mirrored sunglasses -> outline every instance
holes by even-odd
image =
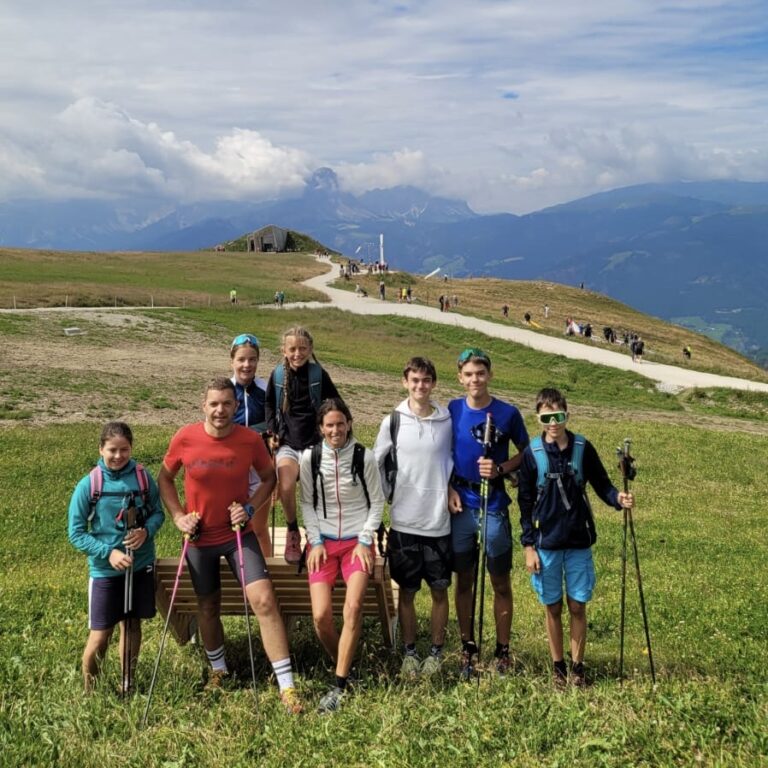
[[[245,333],[239,335],[234,338],[231,344],[231,349],[245,344],[249,344],[259,349],[260,345],[259,340],[252,334]]]
[[[548,425],[552,423],[561,424],[565,422],[567,418],[567,413],[564,411],[555,411],[557,412],[543,413],[538,414],[538,419],[541,424]]]

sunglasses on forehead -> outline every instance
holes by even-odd
[[[475,358],[483,360],[489,363],[491,362],[487,354],[479,348],[467,348],[462,351],[458,358],[458,363],[461,364],[465,363],[469,360]]]
[[[555,411],[557,412],[543,413],[538,414],[538,419],[541,424],[548,425],[553,423],[556,424],[561,424],[565,422],[567,418],[567,413],[564,411]]]
[[[260,345],[259,340],[253,334],[244,333],[239,335],[234,338],[231,345],[231,349],[245,344],[249,344],[259,349]]]

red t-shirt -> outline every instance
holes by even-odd
[[[221,438],[211,436],[205,431],[204,422],[182,427],[172,438],[163,461],[167,470],[174,474],[184,467],[185,512],[195,511],[201,518],[199,529],[200,537],[192,546],[210,546],[230,542],[235,535],[231,528],[229,506],[234,502],[245,504],[249,497],[249,470],[252,465],[257,471],[268,468],[272,462],[260,435],[254,431],[235,424],[232,432]]]

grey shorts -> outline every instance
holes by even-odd
[[[240,583],[240,564],[237,551],[237,542],[235,538],[231,541],[220,545],[202,547],[189,547],[187,551],[187,563],[196,596],[207,596],[220,590],[220,558],[224,555],[231,570]],[[246,532],[242,537],[243,560],[246,584],[269,578],[267,567],[254,532]]]

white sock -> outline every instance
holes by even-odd
[[[220,646],[222,647],[212,650],[206,649],[206,654],[211,665],[213,671],[228,673],[228,668],[226,662],[224,645]]]
[[[294,681],[291,660],[289,656],[284,659],[272,662],[272,667],[276,677],[280,691],[294,687]]]

